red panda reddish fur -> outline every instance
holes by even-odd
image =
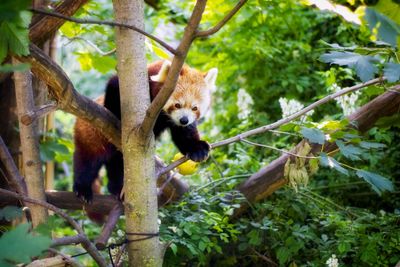
[[[217,70],[213,69],[205,74],[186,65],[181,70],[175,90],[159,115],[155,124],[153,131],[157,138],[164,130],[169,129],[173,141],[182,154],[186,155],[194,161],[201,161],[207,159],[210,148],[208,143],[200,139],[197,127],[198,120],[208,109],[211,91],[215,85]],[[117,150],[115,146],[104,137],[101,132],[82,119],[76,119],[74,139],[75,143],[74,162],[74,184],[73,189],[77,196],[91,202],[93,192],[98,193],[99,186],[94,186],[100,168],[105,165],[108,177],[108,189],[110,193],[118,197],[123,185],[123,160],[122,153]],[[149,86],[151,101],[156,97],[162,86],[169,69],[170,63],[166,61],[158,61],[148,65]],[[114,114],[117,118],[121,119],[118,76],[113,76],[108,82],[105,95],[98,98],[96,102],[104,106]]]

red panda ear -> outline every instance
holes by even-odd
[[[207,86],[207,87],[211,88],[215,88],[215,84],[218,73],[218,69],[216,68],[212,68],[204,75],[204,79]]]
[[[163,83],[164,82],[166,78],[171,65],[171,62],[167,60],[165,60],[162,65],[160,69],[160,70],[157,75],[150,76],[150,79],[155,82]]]

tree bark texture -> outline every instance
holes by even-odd
[[[144,36],[128,29],[116,28],[116,35],[117,57],[118,58],[117,71],[119,78],[121,101],[122,149],[124,157],[124,205],[126,221],[126,234],[129,241],[127,249],[129,258],[129,266],[162,266],[161,248],[158,236],[158,225],[157,192],[155,175],[154,152],[154,136],[151,132],[148,136],[143,136],[138,129],[145,116],[150,100],[145,52]],[[113,2],[116,22],[129,24],[144,30],[144,1],[114,0]],[[140,241],[134,240],[143,239]]]
[[[23,171],[24,173],[28,196],[36,199],[45,201],[44,183],[39,152],[39,145],[38,126],[36,121],[30,125],[27,126],[21,123],[19,125],[23,163]],[[34,108],[34,101],[32,87],[32,77],[29,71],[24,72],[15,72],[14,76],[18,117],[19,119],[26,113],[31,112]],[[32,218],[32,222],[34,226],[36,226],[47,219],[47,211],[45,208],[32,205],[30,207]],[[19,63],[16,59],[12,59],[14,65]]]
[[[250,202],[256,202],[264,199],[288,182],[284,176],[284,166],[289,158],[294,159],[291,155],[285,154],[273,161],[268,165],[255,173],[239,186],[239,189]],[[360,108],[355,113],[351,114],[348,118],[352,125],[356,125],[356,128],[361,132],[365,132],[372,128],[378,119],[384,117],[393,115],[399,111],[400,101],[400,85],[396,85],[389,91],[377,97]],[[326,143],[324,147],[324,152],[331,152],[337,148],[336,144]],[[316,152],[321,150],[321,146],[316,144],[311,144],[312,151]],[[301,147],[304,141],[304,140],[298,144],[291,152],[294,153]],[[237,213],[238,216],[246,207],[243,206]]]

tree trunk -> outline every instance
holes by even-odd
[[[23,168],[28,196],[32,198],[45,201],[44,183],[43,179],[42,166],[39,154],[39,144],[38,127],[37,122],[33,122],[32,124],[27,126],[21,123],[19,125],[21,143],[23,162]],[[26,71],[27,72],[15,72],[14,75],[17,109],[19,121],[23,115],[34,110],[34,103],[32,87],[32,78],[30,72]],[[29,206],[31,213],[33,226],[36,226],[47,219],[47,210],[42,207],[34,205]],[[15,59],[12,59],[14,65],[20,63]]]
[[[131,241],[128,245],[129,266],[162,266],[161,248],[158,237],[157,208],[157,194],[154,159],[154,137],[152,133],[148,136],[144,136],[138,129],[145,115],[150,102],[145,52],[144,36],[128,29],[116,28],[116,35],[117,55],[118,61],[117,70],[119,78],[121,101],[122,147],[124,158],[124,189],[125,197],[124,201],[126,221],[126,231],[127,239]],[[144,29],[144,1],[113,0],[116,22],[126,23]]]

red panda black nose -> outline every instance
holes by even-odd
[[[181,125],[185,125],[189,122],[188,117],[184,116],[185,117],[180,118],[179,123],[180,121]]]

